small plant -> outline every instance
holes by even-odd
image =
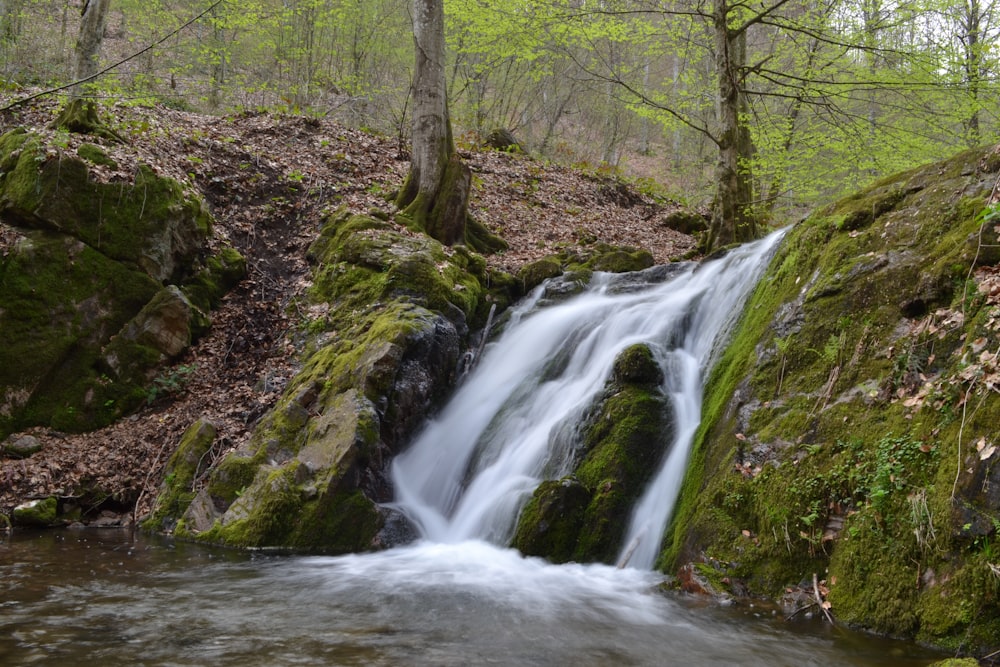
[[[156,376],[146,395],[148,405],[165,396],[175,396],[183,393],[193,374],[197,369],[197,363],[188,365],[181,365],[165,371]]]

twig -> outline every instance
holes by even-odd
[[[958,435],[957,450],[957,468],[950,499],[954,500],[957,490],[957,486],[960,478],[962,467],[962,441],[964,429],[966,424],[967,410],[968,402],[976,379],[974,376],[971,381],[968,389],[965,395],[962,407],[962,417]]]
[[[162,442],[161,446],[156,456],[153,460],[153,466],[150,467],[143,482],[142,490],[134,505],[132,513],[132,525],[134,529],[137,522],[137,515],[142,501],[147,492],[150,479],[154,471],[158,469],[157,465],[167,445],[168,440],[165,438]]]
[[[127,62],[155,48],[205,16],[226,0],[217,0],[202,12],[155,42],[89,76],[58,87],[42,91],[13,102],[1,108],[0,112],[9,110],[38,98],[65,90],[97,78]]]
[[[818,578],[816,572],[813,575],[813,586],[814,594],[817,604],[831,624],[835,623],[829,611],[825,606],[819,591],[818,584]]]
[[[807,610],[811,609],[816,606],[816,603],[809,603],[811,604],[804,605],[796,609],[795,611],[788,615],[785,619],[786,622],[791,620],[800,613]]]

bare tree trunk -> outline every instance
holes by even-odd
[[[98,73],[98,65],[101,46],[103,39],[107,15],[111,0],[86,0],[83,8],[78,38],[75,52],[74,79],[78,81]],[[73,88],[71,93],[73,100],[85,96],[86,83]]]
[[[412,151],[410,172],[397,200],[397,205],[407,217],[433,237],[448,245],[464,240],[468,200],[471,183],[471,173],[455,152],[448,113],[444,62],[445,50],[443,0],[413,0],[413,25],[416,59],[413,86],[413,110]]]
[[[719,131],[716,140],[719,150],[715,176],[716,191],[712,207],[712,219],[705,249],[712,250],[731,243],[751,240],[757,237],[757,226],[753,209],[753,188],[748,162],[753,153],[749,131],[742,116],[747,109],[740,78],[745,59],[745,31],[732,29],[728,23],[729,6],[726,0],[716,0],[714,18],[717,75],[718,79],[718,112]]]

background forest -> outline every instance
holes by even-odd
[[[690,205],[707,205],[720,178],[716,169],[728,147],[752,194],[736,198],[758,218],[795,216],[816,203],[853,191],[883,175],[1000,139],[998,0],[770,0],[744,3],[721,0],[447,0],[448,76],[452,122],[460,142],[474,143],[496,128],[510,129],[525,150],[553,161],[606,167],[666,184],[667,194]],[[219,113],[265,110],[330,116],[351,126],[407,138],[413,55],[408,0],[240,0],[202,1],[114,0],[106,26],[101,68],[157,44],[97,79],[97,95],[106,99]],[[82,2],[78,0],[1,0],[0,65],[11,96],[21,87],[51,87],[69,82]]]

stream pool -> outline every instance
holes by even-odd
[[[120,530],[87,529],[16,533],[0,539],[0,665],[144,666],[423,665],[570,665],[574,667],[633,665],[889,666],[925,665],[942,657],[912,644],[879,639],[830,626],[819,619],[783,620],[769,611],[747,605],[724,608],[682,596],[657,592],[658,574],[598,565],[552,565],[480,542],[423,544],[372,554],[337,557],[293,556],[219,550]]]

